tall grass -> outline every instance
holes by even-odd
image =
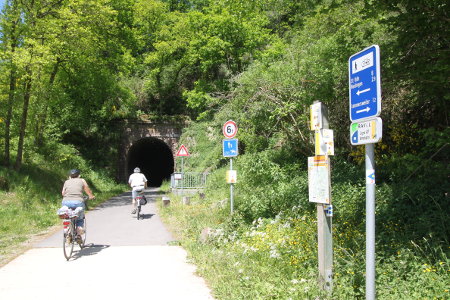
[[[229,187],[225,182],[225,167],[219,168],[211,175],[205,198],[193,197],[189,206],[183,205],[181,200],[175,196],[170,207],[160,207],[162,215],[182,244],[189,252],[199,271],[209,283],[217,299],[331,299],[365,299],[365,186],[358,179],[361,172],[357,166],[341,161],[334,161],[332,185],[334,210],[333,227],[334,263],[333,292],[329,295],[318,288],[316,225],[315,205],[308,202],[306,170],[303,165],[279,160],[280,153],[243,154],[234,164],[238,172],[238,182],[235,186],[235,213],[230,216]],[[376,288],[378,299],[449,299],[449,248],[446,237],[447,211],[431,215],[437,205],[442,206],[445,200],[439,193],[425,193],[410,186],[410,192],[407,198],[401,188],[394,183],[385,182],[377,186]],[[432,196],[436,203],[430,202],[430,207],[412,203],[422,203],[426,197]],[[415,215],[414,219],[407,219],[403,211],[406,206],[409,210],[406,216]],[[423,184],[417,183],[417,187],[423,189]]]

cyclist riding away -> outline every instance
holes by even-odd
[[[84,204],[83,191],[88,195],[89,199],[94,199],[95,197],[92,192],[87,183],[84,179],[80,178],[80,170],[76,169],[71,169],[69,175],[69,179],[65,181],[62,191],[63,200],[62,201],[62,205],[74,209],[78,207],[84,208],[82,214],[77,220],[77,232],[79,235],[83,234],[84,218],[85,202]]]
[[[143,191],[147,186],[147,180],[144,174],[142,174],[139,167],[134,168],[134,173],[130,175],[128,182],[131,187],[132,187],[132,212],[130,213],[135,214],[136,212],[136,197],[138,193]]]

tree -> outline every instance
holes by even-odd
[[[22,158],[29,120],[30,108],[37,117],[31,120],[34,130],[35,140],[42,142],[48,118],[51,116],[53,132],[76,129],[92,128],[91,123],[101,122],[100,118],[112,118],[109,112],[120,106],[119,99],[124,95],[117,86],[116,74],[124,74],[128,73],[127,59],[129,51],[122,46],[120,38],[129,38],[117,24],[117,12],[104,0],[60,1],[62,0],[22,2],[10,0],[6,7],[2,25],[4,54],[7,59],[3,61],[3,65],[9,72],[9,94],[5,120],[5,156],[8,164],[10,155],[10,129],[14,114],[19,108],[17,100],[23,100],[18,136],[17,154],[15,167],[19,168],[22,162]],[[117,5],[122,0],[117,0],[113,2]]]
[[[10,151],[11,129],[11,123],[13,115],[13,106],[15,101],[16,95],[17,68],[16,63],[16,50],[19,45],[23,24],[20,17],[20,7],[18,1],[13,0],[6,3],[5,12],[5,18],[2,18],[2,30],[3,28],[2,41],[3,51],[6,63],[9,70],[8,100],[6,109],[7,111],[5,119],[5,155],[5,164],[8,168],[10,165]]]

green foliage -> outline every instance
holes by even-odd
[[[195,117],[211,104],[211,97],[208,97],[207,93],[221,93],[229,90],[229,82],[230,76],[242,72],[252,59],[260,54],[262,48],[271,38],[264,26],[264,17],[250,14],[238,19],[226,6],[211,4],[210,10],[201,11],[193,10],[182,13],[176,11],[169,13],[160,28],[155,34],[155,40],[153,44],[155,51],[149,52],[145,61],[152,69],[147,78],[147,90],[150,98],[149,109],[155,111],[172,114],[178,110],[185,111],[181,95],[185,96],[187,106]]]
[[[222,156],[222,139],[223,135],[221,131],[221,127],[222,125],[215,121],[208,122],[191,123],[184,131],[183,135],[180,140],[180,144],[183,144],[189,149],[190,157],[184,159],[184,165],[187,170],[199,172],[210,172],[223,165],[225,161]],[[176,158],[177,162],[177,170],[181,172],[181,158]]]
[[[402,100],[402,122],[408,122],[420,126],[443,128],[448,127],[449,123],[448,116],[448,105],[450,97],[449,90],[445,83],[448,79],[450,60],[447,51],[449,44],[444,37],[449,35],[449,27],[448,9],[449,4],[441,1],[426,1],[419,2],[407,0],[398,0],[394,1],[378,1],[374,6],[388,11],[387,18],[382,21],[389,26],[391,32],[397,37],[387,49],[387,55],[396,59],[392,59],[392,68],[387,70],[389,78],[396,78],[400,80],[388,84],[394,89],[404,89],[409,90],[411,104],[405,107]],[[420,110],[420,115],[416,112]]]
[[[205,277],[219,299],[265,298],[288,299],[306,299],[326,296],[317,286],[317,257],[315,205],[307,201],[306,165],[281,164],[285,158],[288,162],[291,158],[281,151],[272,150],[257,154],[244,154],[234,161],[234,165],[238,172],[238,181],[235,185],[235,213],[229,217],[229,203],[223,200],[229,192],[224,179],[226,167],[216,170],[211,176],[205,199],[195,198],[188,207],[176,200],[170,208],[161,207],[162,216],[172,227],[183,247],[188,249],[201,274]],[[384,299],[405,299],[431,297],[444,298],[449,294],[446,285],[448,274],[448,241],[442,240],[448,227],[446,209],[438,210],[433,206],[410,205],[398,208],[397,203],[403,201],[392,191],[399,187],[394,184],[377,186],[377,235],[376,246],[377,250],[376,275],[377,296]],[[365,200],[364,175],[362,169],[343,160],[338,160],[332,164],[332,195],[335,214],[333,221],[334,274],[332,299],[354,299],[363,298],[365,294]],[[417,193],[424,187],[417,186],[410,196],[412,201],[419,201],[421,196]]]
[[[247,220],[253,220],[259,217],[274,217],[277,213],[291,208],[297,206],[307,211],[309,206],[307,192],[307,177],[304,172],[301,172],[302,164],[291,163],[287,158],[287,153],[280,153],[267,151],[258,154],[246,155],[236,161],[237,169],[239,173],[239,181],[236,185],[236,207],[245,215]]]

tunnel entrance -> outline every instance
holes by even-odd
[[[148,180],[148,186],[157,187],[161,186],[163,180],[170,180],[170,177],[174,170],[174,160],[172,152],[168,145],[164,142],[156,138],[147,137],[139,140],[132,145],[127,154],[127,168],[128,176],[132,173],[135,167],[139,167]]]

